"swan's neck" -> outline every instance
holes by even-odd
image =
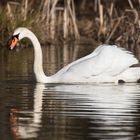
[[[30,39],[33,45],[34,49],[34,71],[36,78],[37,82],[40,82],[45,83],[49,82],[50,77],[47,77],[44,72],[43,69],[43,63],[42,50],[39,42],[37,38],[33,33],[29,31],[28,35],[27,33],[26,36],[26,37]]]

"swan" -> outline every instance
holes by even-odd
[[[104,44],[97,47],[92,53],[69,64],[63,68],[55,74],[51,76],[46,76],[43,70],[42,54],[42,50],[39,42],[37,38],[33,32],[28,29],[24,27],[18,27],[14,32],[12,36],[12,41],[10,47],[11,50],[15,47],[17,42],[22,39],[26,38],[30,39],[33,45],[34,51],[34,71],[36,79],[37,82],[44,83],[92,83],[111,82],[115,83],[119,81],[120,80],[122,80],[126,82],[137,82],[137,81],[140,77],[140,67],[130,67],[133,65],[138,63],[138,61],[132,53],[123,48],[121,48],[115,45],[108,45]]]

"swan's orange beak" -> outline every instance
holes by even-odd
[[[18,41],[17,37],[14,37],[11,43],[10,47],[11,51],[16,45]]]

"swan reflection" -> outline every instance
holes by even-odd
[[[32,111],[26,112],[24,109],[20,111],[14,110],[11,111],[11,121],[13,132],[18,138],[38,138],[41,134],[49,139],[66,139],[68,136],[72,136],[78,139],[82,139],[84,134],[88,138],[111,139],[115,137],[117,139],[124,137],[128,139],[135,135],[136,124],[138,116],[138,102],[140,97],[139,92],[140,86],[138,85],[91,85],[51,85],[37,84],[34,93],[33,107]],[[45,132],[42,134],[41,131]],[[27,103],[30,104],[30,102]]]
[[[59,95],[61,96],[61,92],[65,93],[62,98],[63,98],[67,99],[67,106],[66,104],[67,109],[67,111],[62,113],[65,114],[69,115],[73,117],[77,116],[82,120],[86,118],[91,124],[88,129],[90,129],[89,135],[92,137],[96,138],[105,139],[107,136],[107,139],[111,139],[114,137],[120,139],[118,138],[124,137],[128,139],[131,137],[129,136],[134,136],[135,134],[135,127],[136,121],[139,115],[138,114],[138,100],[140,96],[139,93],[140,86],[138,85],[117,85],[119,86],[113,85],[95,85],[97,86],[89,85],[61,85],[55,87],[55,91],[59,91]]]
[[[18,138],[26,139],[29,138],[33,138],[37,137],[37,134],[40,129],[42,125],[41,126],[42,112],[42,105],[43,95],[43,91],[45,87],[45,85],[43,84],[37,84],[34,91],[33,110],[29,111],[21,110],[13,109],[13,107],[10,111],[10,116],[11,130],[15,137]],[[30,103],[31,102],[27,103],[30,104]],[[32,94],[31,92],[30,94]]]

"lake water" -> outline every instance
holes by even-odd
[[[78,85],[70,84],[66,85],[60,84],[38,84],[33,81],[35,81],[32,69],[33,57],[33,52],[32,48],[26,48],[15,51],[9,51],[5,49],[0,49],[0,122],[0,139],[5,140],[15,140],[19,139],[30,140],[89,140],[136,140],[140,139],[140,85],[131,83],[119,85],[113,84],[100,84]],[[57,46],[57,47],[52,46],[44,48],[44,69],[49,76],[57,71],[63,66],[81,56],[85,55],[85,52],[89,52],[92,50],[88,48],[82,48],[80,52],[78,48],[69,47],[65,46],[65,48]]]

